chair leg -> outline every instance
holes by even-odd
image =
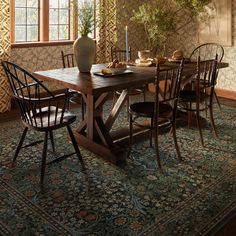
[[[159,149],[159,144],[158,146],[159,141],[158,139],[159,133],[159,129],[158,124],[155,124],[154,131],[154,140],[156,155],[158,166],[160,170],[162,170],[160,158]]]
[[[219,137],[218,136],[214,120],[213,113],[213,96],[210,100],[210,108],[209,106],[210,112],[210,117],[211,123],[215,137]]]
[[[20,150],[22,146],[27,133],[28,129],[26,126],[25,128],[22,135],[19,143],[15,152],[14,158],[13,159],[12,166],[13,166],[15,162]]]
[[[129,95],[126,99],[127,99],[126,102],[127,116],[127,121],[129,121],[129,115],[130,117],[129,111],[130,97]]]
[[[129,145],[129,149],[127,154],[127,158],[129,158],[131,151],[133,143],[133,118],[132,114],[129,114],[129,126],[130,130]]]
[[[204,145],[202,133],[200,121],[200,116],[199,107],[199,103],[197,106],[196,117],[197,125],[199,132],[201,144],[204,148]]]
[[[192,104],[190,101],[189,107],[189,111],[187,112],[188,114],[188,128],[190,128],[192,124],[192,110],[191,112],[192,108]]]
[[[51,131],[53,130],[49,131],[51,144],[52,146],[53,151],[55,152],[55,145],[53,135],[53,131]]]
[[[67,129],[70,136],[70,138],[72,142],[74,148],[78,158],[81,164],[83,169],[85,169],[85,166],[83,161],[82,156],[79,149],[78,145],[75,139],[74,135],[70,126],[68,125],[67,124]]]
[[[216,99],[216,101],[218,105],[218,106],[220,109],[221,110],[222,110],[221,103],[220,105],[219,99],[214,89],[213,93]]]
[[[146,84],[143,88],[143,97],[145,103],[146,100]]]
[[[153,118],[151,118],[151,123],[150,136],[150,146],[152,149],[153,145],[153,140],[152,142],[153,136]]]
[[[40,185],[42,186],[43,184],[45,171],[46,165],[47,150],[48,138],[48,131],[45,132],[44,143],[43,148],[42,159],[41,168],[41,172]]]
[[[176,130],[176,121],[174,120],[172,124],[172,132],[174,141],[175,147],[177,154],[179,160],[182,161],[182,158],[180,153],[179,148],[177,141]]]

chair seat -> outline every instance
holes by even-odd
[[[130,111],[133,113],[135,113],[142,116],[148,117],[150,118],[154,116],[154,109],[155,103],[153,102],[139,102],[132,104],[130,107]],[[172,111],[172,107],[169,105],[164,103],[160,103],[159,106],[159,116],[162,117],[168,117],[171,115]]]
[[[186,102],[196,102],[198,97],[197,96],[196,91],[190,90],[181,90],[180,93],[179,97],[181,101]],[[202,92],[200,92],[200,102],[202,102],[208,98],[210,96],[206,93]]]
[[[33,112],[33,111],[30,112],[33,123],[33,124],[28,123],[28,125],[29,125],[39,130],[42,129],[48,128],[55,129],[59,126],[61,127],[70,124],[76,120],[76,115],[73,114],[67,111],[64,112],[64,115],[62,113],[62,109],[58,109],[56,112],[56,107],[54,106],[50,106],[50,108],[48,107],[43,107],[41,110],[37,109],[37,110]],[[61,120],[62,114],[63,116],[63,118]]]

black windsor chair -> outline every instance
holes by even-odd
[[[41,166],[41,170],[40,185],[43,185],[45,170],[47,165],[63,160],[71,155],[76,154],[83,168],[84,168],[84,163],[78,146],[70,126],[76,119],[76,116],[67,110],[70,98],[74,93],[67,90],[63,93],[59,94],[54,94],[29,72],[15,64],[7,61],[3,61],[2,65],[8,78],[11,89],[20,109],[21,117],[24,127],[25,127],[13,159],[13,166],[21,149],[38,144],[38,143],[43,142],[43,148]],[[48,138],[50,138],[53,150],[55,152],[55,147],[53,137],[53,131],[66,126],[75,151],[75,152],[61,156],[51,161],[46,162],[47,156]],[[32,129],[40,132],[44,132],[44,140],[36,141],[28,145],[22,146],[27,133],[29,129]]]
[[[159,169],[162,169],[161,164],[159,152],[159,140],[158,142],[159,128],[162,126],[170,125],[172,132],[175,146],[177,154],[179,160],[182,160],[179,149],[177,141],[176,132],[176,116],[180,87],[182,76],[183,64],[183,60],[178,68],[170,69],[161,72],[158,63],[156,68],[155,83],[155,101],[148,102],[138,102],[130,105],[129,111],[130,117],[130,143],[129,145],[128,158],[130,154],[133,142],[133,125],[142,126],[144,125],[137,121],[139,117],[140,118],[149,118],[151,122],[147,127],[147,129],[150,129],[150,146],[152,146],[152,139],[154,135],[156,155],[158,165]]]
[[[204,43],[206,44],[202,44],[195,48],[190,55],[190,60],[197,61],[199,56],[200,56],[201,60],[208,60],[215,59],[216,53],[218,56],[218,62],[221,62],[224,56],[224,49],[220,44],[214,43]],[[214,96],[219,107],[221,110],[221,106],[219,100],[219,99],[214,89]],[[219,71],[220,70],[217,70],[216,79],[215,83],[217,83],[217,79]]]
[[[146,85],[145,85],[140,88],[134,88],[130,90],[128,96],[127,100],[126,101],[127,113],[127,117],[128,119],[129,110],[130,98],[128,97],[132,96],[139,95],[139,94],[143,94],[143,98],[145,102],[146,98]],[[123,50],[116,47],[111,47],[111,57],[112,61],[117,60],[121,62],[125,62],[126,60],[126,50]],[[117,95],[118,97],[120,95],[122,91],[116,91],[113,95],[113,107],[117,99]],[[129,47],[129,51],[128,52],[129,58],[131,58],[131,47]]]
[[[211,124],[215,135],[217,138],[217,133],[214,121],[213,114],[213,97],[215,92],[214,90],[216,82],[217,76],[217,68],[218,56],[216,55],[215,59],[201,61],[199,56],[197,62],[197,76],[192,82],[192,89],[186,89],[180,91],[180,100],[179,104],[180,108],[188,112],[188,117],[192,115],[192,111],[196,113],[196,121],[199,132],[201,144],[204,146],[203,137],[201,127],[200,116],[200,112],[203,111],[210,110],[210,116]]]

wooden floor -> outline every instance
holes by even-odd
[[[235,211],[231,213],[210,231],[208,235],[211,236],[231,236],[236,235],[236,211]],[[7,122],[19,119],[19,113],[17,109],[13,109],[12,111],[2,114],[0,114],[0,123],[5,122]],[[220,102],[222,105],[226,105],[236,107],[236,100],[232,100],[221,98],[220,97]]]

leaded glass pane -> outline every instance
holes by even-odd
[[[52,40],[58,40],[58,25],[54,26],[55,25],[50,25],[49,30],[49,39]]]
[[[49,3],[49,8],[58,8],[58,0],[50,0]]]
[[[15,7],[26,7],[26,0],[15,0]]]
[[[69,39],[68,30],[68,25],[60,25],[59,28],[59,39],[62,40],[64,39],[65,40]]]
[[[27,0],[27,7],[31,7],[38,8],[38,0]]]
[[[59,24],[69,24],[69,14],[68,10],[66,10],[60,9],[59,12]]]
[[[67,0],[59,0],[59,8],[69,8],[69,1]]]
[[[28,26],[27,29],[27,41],[38,41],[38,26]]]
[[[50,9],[49,23],[52,24],[58,24],[58,9]]]
[[[38,9],[29,9],[31,8],[27,9],[27,23],[30,24],[38,24]]]
[[[15,41],[18,42],[23,42],[27,41],[26,36],[26,26],[15,26]]]
[[[15,11],[15,24],[18,25],[26,24],[26,8],[16,8]]]

